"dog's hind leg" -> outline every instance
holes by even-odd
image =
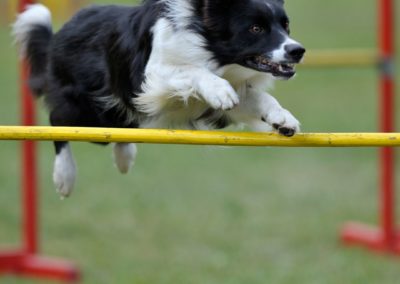
[[[53,181],[56,187],[57,192],[63,197],[67,197],[71,194],[74,187],[75,182],[76,178],[76,164],[73,157],[70,146],[68,142],[54,142],[56,152],[56,156],[54,164],[53,177]]]
[[[128,143],[118,143],[114,144],[113,152],[114,160],[115,164],[121,173],[125,174],[129,172],[130,169],[134,164],[137,153],[137,149],[136,144]]]
[[[63,198],[70,196],[73,190],[75,184],[76,178],[76,164],[71,151],[70,144],[66,141],[58,141],[54,142],[56,157],[54,162],[53,175],[53,181],[57,191]],[[69,107],[66,103],[63,108],[56,108],[51,112],[50,117],[50,121],[52,126],[72,126],[76,124],[77,117],[78,117],[76,109]]]

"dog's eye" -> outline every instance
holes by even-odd
[[[290,32],[290,26],[289,22],[285,22],[284,27],[287,33],[289,34]]]
[[[264,28],[258,25],[253,25],[251,26],[249,31],[254,34],[260,34],[264,32]]]

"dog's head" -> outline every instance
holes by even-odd
[[[272,74],[275,78],[288,79],[295,75],[295,65],[301,61],[305,52],[304,47],[290,37],[289,19],[284,9],[284,0],[204,0],[203,13],[203,20],[206,31],[205,32],[209,47],[215,55],[216,59],[223,64],[238,64],[258,71]]]

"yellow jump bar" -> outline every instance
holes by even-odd
[[[339,49],[337,50],[312,50],[308,51],[302,64],[305,67],[353,67],[372,66],[376,66],[379,62],[379,56],[377,52],[373,50],[363,49]]]
[[[0,126],[0,140],[29,140],[52,141],[79,141],[112,143],[113,142],[167,144],[210,145],[237,146],[267,146],[290,147],[400,147],[400,133],[308,133],[298,134],[290,138],[273,133],[232,132],[212,131],[166,130],[148,129],[129,129],[95,128],[53,127]]]

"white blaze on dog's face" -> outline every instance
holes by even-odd
[[[288,79],[295,75],[295,65],[301,61],[304,55],[305,51],[304,47],[299,43],[290,37],[289,20],[284,9],[283,0],[205,0],[205,23],[211,33],[208,37],[208,42],[212,42],[208,46],[215,55],[215,58],[220,61],[221,65],[236,64],[261,72],[272,74],[275,78]]]

